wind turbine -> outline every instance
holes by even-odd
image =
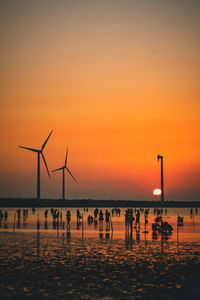
[[[76,179],[74,177],[70,171],[67,166],[68,150],[68,148],[67,148],[65,160],[64,166],[61,167],[52,171],[53,172],[55,172],[61,170],[63,171],[63,175],[62,178],[63,176],[62,189],[62,199],[65,200],[65,170],[69,173],[75,182],[77,183]]]
[[[160,159],[161,161],[161,202],[164,202],[164,184],[163,169],[163,156],[162,156],[158,154],[157,158],[159,162]]]
[[[38,154],[37,165],[37,199],[39,202],[40,198],[40,155],[42,156],[44,163],[49,177],[50,179],[50,175],[45,158],[43,154],[43,151],[53,131],[54,130],[52,130],[47,138],[43,144],[40,150],[35,149],[21,146],[18,146],[18,147],[35,152]]]

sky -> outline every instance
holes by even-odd
[[[200,2],[196,0],[185,1],[181,0],[166,1],[162,0],[45,0],[41,1],[17,0],[0,0],[0,103],[1,107],[0,114],[0,197],[36,197],[37,154],[16,147],[20,145],[39,149],[51,130],[55,130],[43,151],[50,171],[63,165],[67,146],[69,149],[69,168],[77,180],[77,185],[68,175],[66,179],[66,198],[71,199],[85,198],[102,199],[159,200],[152,193],[153,189],[160,187],[160,164],[157,160],[157,154],[163,155],[164,163],[164,180],[166,200],[200,200],[200,58]],[[52,173],[50,181],[41,161],[41,198],[62,198],[62,176],[60,172]]]

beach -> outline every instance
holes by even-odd
[[[33,215],[31,211],[26,225],[13,230],[12,226],[0,229],[0,270],[1,275],[0,288],[1,299],[23,298],[37,299],[187,299],[191,297],[198,299],[200,295],[199,285],[200,281],[200,238],[199,231],[200,225],[199,214],[191,218],[188,210],[182,208],[181,212],[185,214],[185,227],[177,231],[175,227],[175,210],[168,211],[167,219],[174,225],[174,232],[169,235],[159,234],[155,237],[152,233],[150,224],[147,225],[148,233],[144,233],[144,226],[141,211],[141,226],[139,231],[127,232],[124,226],[124,216],[121,210],[121,217],[113,216],[113,230],[106,231],[106,226],[101,230],[93,224],[87,224],[87,215],[93,211],[82,212],[85,217],[85,227],[80,226],[77,230],[75,219],[75,210],[71,209],[72,213],[72,223],[70,231],[61,226],[54,230],[49,217],[49,228],[45,229],[43,211],[40,211],[40,230],[36,228],[36,221],[38,217],[37,210]],[[154,219],[153,209],[149,214],[149,221]],[[63,219],[65,211],[63,208]]]

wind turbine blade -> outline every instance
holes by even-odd
[[[51,135],[53,131],[54,130],[52,130],[44,143],[41,148],[41,152],[43,150]]]
[[[57,172],[55,171],[62,170],[64,168],[63,167],[53,170],[51,171],[53,172]]]
[[[50,174],[48,168],[45,158],[42,152],[41,153],[42,157],[45,165],[46,167],[47,172],[50,179]]]
[[[28,150],[35,152],[39,152],[40,151],[32,148],[31,148],[20,146],[18,146],[18,147]]]
[[[68,153],[68,148],[67,148],[65,161],[65,167],[67,165],[67,161]]]
[[[76,180],[68,168],[66,168],[69,173],[76,183],[78,182]]]

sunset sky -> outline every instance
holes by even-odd
[[[51,130],[55,129],[43,152],[50,170],[63,166],[67,145],[69,149],[69,168],[78,181],[78,186],[68,175],[66,181],[66,198],[74,198],[159,200],[152,193],[153,189],[160,187],[160,164],[157,160],[158,153],[164,156],[164,172],[165,194],[167,200],[200,200],[200,32],[200,0],[175,0],[171,1],[157,0],[33,0],[0,0],[0,126],[0,197],[36,197],[37,154],[16,147],[20,145],[39,149]],[[41,198],[61,198],[61,172],[52,173],[50,181],[41,160]]]

